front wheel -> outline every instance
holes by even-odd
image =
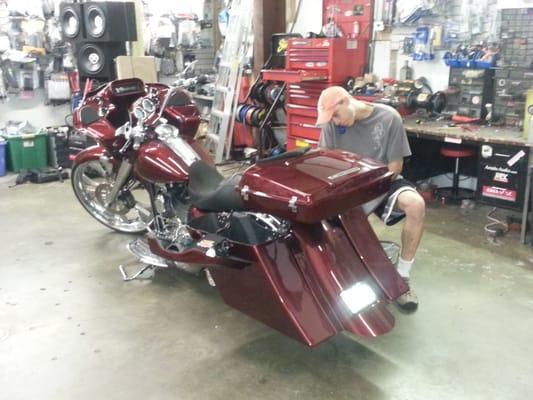
[[[72,177],[71,181],[76,197],[89,214],[105,226],[122,233],[141,233],[145,231],[152,219],[152,215],[148,193],[140,183],[131,181],[125,184],[119,193],[116,200],[108,205],[108,197],[115,182],[115,176],[110,165],[104,161],[92,160],[76,165],[72,171]]]

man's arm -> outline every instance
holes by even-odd
[[[332,130],[330,124],[325,124],[327,125],[322,126],[321,133],[319,138],[318,147],[321,148],[334,148],[335,146],[333,140],[333,135]]]
[[[399,159],[401,160],[396,160],[389,163],[388,166],[389,171],[393,172],[395,177],[400,174],[403,168],[403,159]]]
[[[402,170],[404,158],[411,155],[410,147],[401,117],[397,111],[391,108],[392,118],[390,128],[390,132],[387,144],[386,158],[388,162],[388,169],[397,175],[400,174]]]

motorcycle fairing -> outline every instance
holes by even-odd
[[[82,163],[95,160],[99,160],[100,158],[108,155],[107,151],[104,146],[96,145],[85,149],[78,153],[75,157],[73,161],[73,167]]]
[[[111,142],[115,139],[115,134],[116,128],[107,120],[102,118],[86,126],[80,127],[77,129],[81,132],[89,135],[94,138],[98,141]]]

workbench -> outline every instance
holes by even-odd
[[[533,147],[533,143],[528,143],[522,136],[522,131],[516,128],[512,128],[492,126],[484,126],[472,124],[457,124],[453,127],[447,126],[452,122],[447,120],[437,121],[424,119],[416,116],[410,116],[404,119],[404,126],[408,135],[413,137],[430,139],[459,144],[463,142],[480,144],[485,143],[500,144],[522,146],[528,148]]]
[[[407,161],[406,177],[414,181],[420,181],[450,170],[443,167],[446,162],[438,151],[444,145],[459,145],[476,150],[477,157],[466,164],[466,171],[460,174],[476,177],[477,181],[476,200],[486,204],[518,211],[522,214],[521,242],[525,244],[526,236],[526,229],[529,215],[531,194],[531,183],[533,164],[530,150],[533,145],[522,137],[522,131],[515,128],[511,128],[470,124],[454,124],[448,120],[432,120],[414,115],[404,118],[404,125],[413,153],[412,160]],[[487,194],[486,187],[494,188],[501,191],[502,195],[494,194]]]

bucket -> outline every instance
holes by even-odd
[[[6,141],[0,138],[0,177],[6,175]]]

